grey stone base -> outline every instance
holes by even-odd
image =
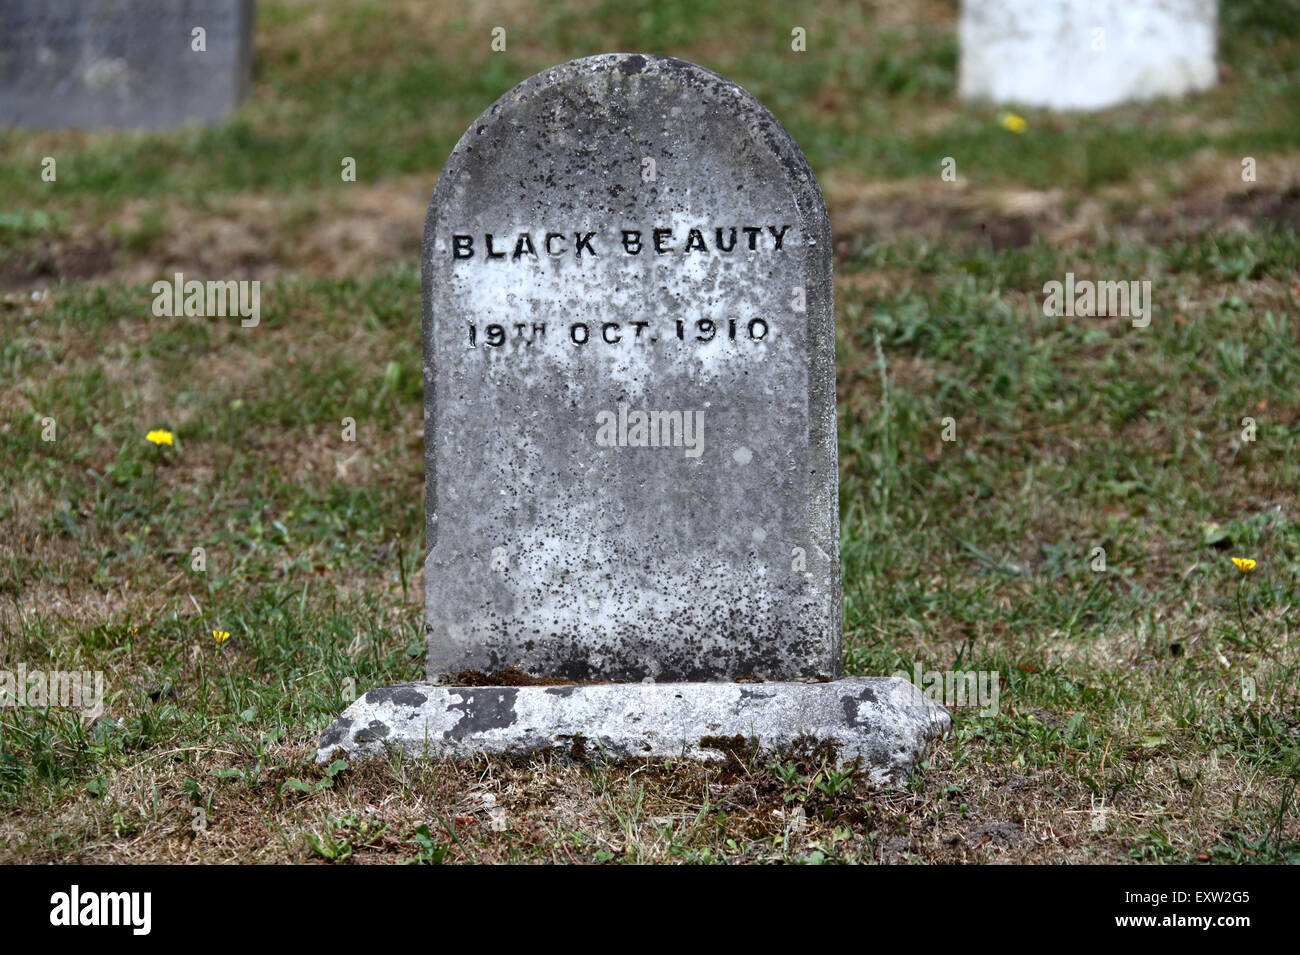
[[[710,762],[727,758],[725,740],[739,736],[765,750],[780,752],[802,738],[829,744],[841,766],[857,760],[877,785],[904,782],[924,754],[931,739],[952,725],[948,711],[926,699],[911,683],[903,679],[854,677],[826,683],[691,683],[465,687],[412,683],[372,690],[353,703],[322,735],[317,761],[326,763],[341,749],[352,759],[384,754],[394,747],[406,756],[434,758],[557,751],[603,760],[678,757]]]

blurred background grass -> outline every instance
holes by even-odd
[[[1225,79],[1215,90],[1181,105],[1134,106],[1097,116],[1031,119],[1032,135],[1019,139],[1002,135],[988,110],[955,105],[956,3],[842,3],[803,8],[772,0],[741,4],[704,0],[649,2],[477,3],[467,11],[452,4],[376,1],[347,4],[266,2],[259,5],[255,94],[236,119],[220,127],[164,136],[59,137],[10,132],[0,138],[0,187],[15,206],[42,206],[50,192],[30,168],[43,149],[67,143],[81,147],[59,177],[59,196],[89,195],[104,203],[161,194],[186,200],[248,189],[288,192],[337,186],[337,165],[324,157],[353,155],[363,182],[436,169],[474,116],[522,78],[564,59],[613,50],[661,53],[699,62],[747,87],[786,124],[820,174],[847,167],[876,179],[929,175],[941,156],[979,157],[966,174],[979,182],[1085,189],[1149,174],[1205,148],[1246,155],[1294,148],[1299,138],[1296,27],[1300,6],[1292,0],[1223,2],[1220,58]],[[797,24],[808,31],[808,52],[790,51],[790,29]],[[490,30],[499,25],[507,30],[507,51],[490,51]]]

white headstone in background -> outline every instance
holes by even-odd
[[[962,0],[959,34],[961,52],[958,85],[961,98],[1064,110],[1100,109],[1129,101],[1181,95],[1211,87],[1216,81],[1217,0]]]

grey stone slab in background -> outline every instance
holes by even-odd
[[[951,725],[949,715],[905,680],[894,678],[848,678],[828,683],[723,684],[717,683],[633,685],[446,687],[419,682],[374,690],[357,700],[323,735],[316,760],[327,763],[341,752],[353,759],[385,754],[393,749],[414,758],[460,758],[479,753],[503,754],[557,751],[593,759],[617,760],[682,757],[704,761],[722,760],[740,736],[743,747],[778,752],[789,750],[801,738],[830,745],[840,766],[855,762],[876,785],[904,783],[926,751],[931,739]]]
[[[427,218],[423,252],[428,556],[425,570],[430,680],[448,682],[462,669],[492,672],[505,667],[581,681],[807,679],[840,675],[840,598],[831,234],[820,190],[804,156],[780,123],[740,86],[697,66],[670,58],[612,53],[571,62],[534,76],[506,94],[473,123],[441,171]]]
[[[43,128],[100,128],[165,129],[189,122],[210,123],[224,118],[245,96],[251,79],[254,0],[0,0],[0,125]],[[206,50],[192,50],[192,30],[204,28]]]

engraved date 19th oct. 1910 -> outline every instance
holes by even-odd
[[[677,319],[667,326],[666,334],[661,334],[663,326],[647,320],[591,322],[570,322],[562,330],[563,339],[578,348],[591,342],[614,346],[626,343],[655,343],[662,337],[676,341],[706,343],[716,340],[763,342],[771,332],[770,322],[760,317],[747,320],[731,318],[726,320],[700,319],[692,321]],[[548,324],[543,322],[488,323],[483,326],[467,322],[467,348],[477,348],[480,344],[493,348],[503,347],[512,337],[517,343],[529,346],[546,342]]]

